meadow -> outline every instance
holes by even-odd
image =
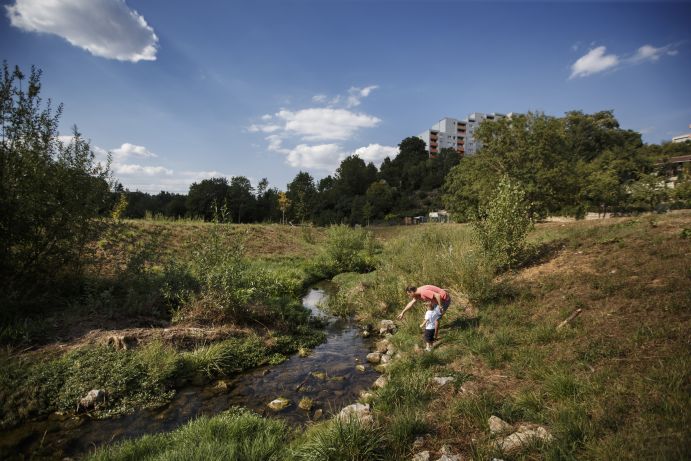
[[[332,277],[339,287],[329,309],[344,316],[354,315],[363,325],[395,318],[407,301],[403,287],[431,283],[448,289],[454,302],[443,320],[438,346],[430,354],[420,350],[422,306],[411,310],[390,339],[398,354],[384,373],[389,383],[370,398],[375,423],[333,419],[298,428],[236,408],[214,417],[202,417],[172,432],[143,437],[95,450],[92,459],[394,459],[409,459],[417,452],[428,451],[434,459],[449,451],[470,459],[688,459],[690,374],[688,334],[691,316],[691,212],[683,212],[566,223],[542,223],[531,230],[518,264],[499,268],[488,261],[470,225],[446,224],[361,229],[247,225],[236,226],[193,223],[127,222],[109,244],[127,254],[145,254],[139,268],[111,259],[103,270],[100,284],[67,314],[46,320],[53,332],[23,343],[21,324],[4,335],[15,339],[3,356],[2,396],[5,427],[53,411],[70,411],[82,394],[100,384],[120,397],[94,412],[95,417],[107,417],[165,403],[178,386],[195,380],[208,381],[262,364],[278,362],[301,347],[309,347],[322,340],[321,331],[296,304],[300,293],[315,280]],[[550,441],[533,441],[517,451],[503,452],[487,424],[494,414],[515,428],[525,424],[545,427],[553,437]],[[121,351],[102,341],[122,330],[139,338],[137,346]],[[120,328],[87,333],[73,325],[90,316]],[[562,328],[556,327],[580,308],[581,314]],[[439,387],[431,378],[451,377],[454,381]],[[180,332],[170,337],[160,333],[165,328]],[[113,289],[119,282],[131,290]],[[152,286],[161,290],[152,299]]]

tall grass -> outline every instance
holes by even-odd
[[[185,460],[195,460],[204,461],[214,459],[257,461],[285,460],[285,440],[291,436],[291,432],[286,424],[278,420],[263,418],[246,410],[236,408],[211,418],[201,417],[172,432],[147,436],[96,450],[88,459],[92,461]]]
[[[325,423],[309,428],[303,436],[298,441],[294,450],[294,459],[302,461],[376,461],[384,459],[385,449],[385,437],[384,432],[381,428],[362,422],[354,417],[349,418],[335,418]]]

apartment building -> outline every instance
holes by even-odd
[[[672,142],[674,143],[691,142],[691,133],[690,133],[682,135],[676,136],[672,138]],[[691,128],[691,124],[690,123],[689,128]]]
[[[469,114],[466,118],[461,120],[448,117],[442,119],[429,129],[416,136],[424,141],[431,156],[436,156],[443,148],[452,148],[462,155],[474,155],[480,147],[480,143],[474,138],[474,132],[482,121],[500,119],[505,117],[509,117],[513,114],[506,115],[497,113],[486,114],[477,112]]]

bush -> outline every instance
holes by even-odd
[[[329,227],[323,253],[319,256],[311,271],[318,278],[329,278],[342,272],[368,272],[374,269],[376,254],[380,251],[380,247],[375,240],[373,234],[362,229],[351,228],[343,225]]]
[[[525,248],[527,235],[533,225],[529,212],[529,205],[526,200],[526,194],[523,188],[516,182],[505,176],[500,182],[494,194],[487,207],[480,212],[480,216],[471,223],[486,259],[496,268],[512,267],[519,263],[522,254]]]
[[[54,298],[56,285],[78,280],[81,273],[84,254],[103,229],[104,221],[98,218],[110,207],[109,169],[96,162],[89,144],[74,127],[72,142],[66,145],[58,139],[58,128],[61,105],[54,114],[49,103],[44,109],[40,96],[40,71],[33,69],[22,90],[24,76],[18,67],[11,73],[6,62],[0,79],[0,117],[2,121],[0,150],[0,298],[5,309],[30,305],[45,308],[39,297],[49,295]]]

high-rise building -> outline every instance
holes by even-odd
[[[691,142],[691,132],[687,134],[681,135],[673,137],[672,142],[674,143]],[[690,130],[691,128],[691,123],[689,126]]]
[[[474,132],[483,120],[494,120],[506,117],[511,117],[512,113],[507,115],[496,113],[485,114],[483,113],[472,113],[462,120],[447,117],[442,119],[430,128],[417,136],[424,141],[431,156],[435,156],[444,148],[452,148],[462,155],[472,155],[476,153],[481,144],[474,138]]]

